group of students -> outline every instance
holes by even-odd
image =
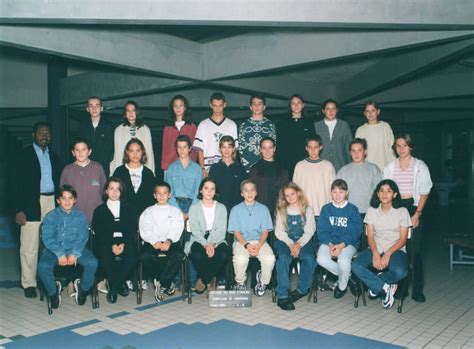
[[[415,278],[412,296],[416,301],[424,301],[421,259],[421,241],[420,218],[432,185],[427,165],[410,155],[414,145],[408,134],[394,137],[389,125],[378,119],[380,110],[375,102],[367,102],[364,112],[369,122],[359,128],[353,140],[348,124],[337,117],[338,106],[335,100],[325,100],[322,110],[324,119],[313,124],[305,115],[303,97],[294,94],[289,100],[290,116],[278,128],[264,116],[265,100],[263,96],[252,96],[250,100],[251,117],[237,128],[235,123],[224,116],[225,98],[221,93],[214,93],[209,103],[213,115],[196,126],[187,119],[189,104],[182,95],[175,96],[170,103],[170,111],[174,121],[164,128],[162,163],[165,181],[157,183],[152,168],[154,161],[150,132],[142,122],[137,103],[130,101],[124,106],[124,123],[115,129],[115,154],[110,164],[93,161],[93,154],[104,155],[106,151],[98,149],[106,137],[100,117],[102,103],[98,97],[91,97],[88,102],[94,136],[88,136],[88,127],[81,128],[83,135],[74,142],[72,149],[75,162],[65,167],[61,175],[57,197],[58,207],[45,216],[42,237],[45,249],[40,259],[38,273],[52,301],[53,309],[60,304],[60,285],[54,282],[54,266],[80,264],[84,266],[83,277],[74,283],[76,302],[83,305],[95,277],[99,280],[107,279],[107,301],[117,302],[117,294],[128,295],[127,281],[140,259],[144,264],[146,278],[154,281],[156,301],[175,293],[174,281],[186,252],[198,274],[194,289],[198,293],[216,288],[216,283],[231,255],[237,289],[245,288],[249,258],[256,257],[262,266],[256,275],[255,295],[264,296],[276,263],[278,307],[292,311],[295,302],[309,292],[317,263],[339,278],[333,292],[336,298],[341,298],[348,288],[356,291],[352,273],[368,286],[370,295],[382,298],[384,307],[392,307],[397,282],[407,274],[407,263],[405,249],[408,227],[413,226]],[[297,288],[290,292],[289,266],[294,258],[299,258],[301,267]],[[89,226],[96,235],[93,254],[86,249]],[[365,222],[369,249],[359,252],[363,226]],[[192,238],[182,248],[182,233],[188,220]],[[268,244],[267,238],[273,230],[277,239],[273,247]],[[143,243],[137,250],[136,237],[138,230]],[[232,248],[228,244],[226,234],[233,234]],[[368,270],[369,265],[381,272]]]

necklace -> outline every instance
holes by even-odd
[[[248,207],[248,206],[244,204],[245,207],[247,211],[249,216],[252,216],[252,213],[255,207],[255,204],[252,205],[250,211]]]

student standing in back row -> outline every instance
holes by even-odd
[[[305,113],[305,105],[303,97],[299,94],[295,94],[290,97],[289,106],[290,117],[285,117],[277,127],[278,148],[277,159],[284,167],[288,169],[289,178],[293,178],[294,169],[297,163],[306,158],[305,144],[305,140],[316,135],[312,119]]]
[[[319,121],[314,124],[316,133],[320,136],[324,145],[324,149],[321,154],[321,158],[331,162],[337,172],[341,167],[350,162],[349,145],[352,139],[351,131],[347,123],[343,120],[337,118],[338,109],[338,105],[336,101],[332,99],[327,99],[323,104],[322,112],[324,115],[324,119]]]
[[[355,135],[356,138],[364,138],[367,142],[367,161],[376,164],[382,171],[387,164],[395,158],[392,148],[394,140],[393,132],[389,124],[378,119],[380,113],[380,109],[377,103],[373,101],[367,101],[365,104],[364,114],[368,122],[358,128]]]
[[[98,97],[94,96],[88,99],[86,111],[90,114],[90,118],[88,118],[81,123],[79,130],[79,137],[84,138],[88,141],[92,150],[91,155],[91,160],[99,162],[102,166],[107,178],[109,175],[109,167],[114,155],[114,130],[112,125],[100,115],[103,110],[102,100]]]
[[[226,135],[232,136],[235,139],[237,139],[237,126],[234,121],[224,116],[224,110],[226,106],[225,96],[219,92],[214,92],[210,99],[210,107],[212,110],[212,116],[200,122],[193,145],[193,149],[197,151],[199,164],[203,172],[201,177],[207,177],[210,167],[221,159],[221,155],[219,149],[219,142],[221,138]]]
[[[128,141],[133,138],[137,138],[141,140],[145,148],[147,156],[147,160],[145,164],[154,174],[155,172],[155,163],[154,156],[151,133],[149,127],[144,124],[141,114],[139,106],[135,101],[129,100],[126,103],[123,109],[123,115],[122,124],[116,127],[114,134],[114,157],[110,165],[110,173],[114,172],[116,168],[122,165],[123,152]]]
[[[170,164],[177,160],[178,156],[176,152],[175,143],[177,137],[181,135],[187,135],[193,144],[197,129],[195,124],[190,121],[189,101],[182,95],[175,95],[172,99],[169,105],[169,111],[172,121],[168,125],[164,127],[163,133],[162,154],[161,167],[163,171],[167,170]],[[190,155],[193,161],[196,161],[197,155],[196,151],[192,151]]]
[[[252,166],[260,160],[260,141],[266,137],[270,137],[277,142],[276,133],[276,128],[273,122],[265,117],[264,118],[265,104],[265,97],[261,95],[252,95],[250,99],[250,109],[252,112],[252,116],[241,124],[239,128],[239,151],[241,163],[242,163],[248,172]]]

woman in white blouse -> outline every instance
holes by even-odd
[[[155,164],[151,133],[149,127],[144,124],[141,115],[139,105],[134,101],[130,100],[126,102],[123,111],[123,117],[122,124],[116,127],[114,134],[114,156],[112,161],[110,164],[110,173],[113,174],[116,168],[122,165],[123,152],[128,141],[133,138],[137,138],[142,141],[146,151],[147,157],[147,162],[144,164],[155,174]]]

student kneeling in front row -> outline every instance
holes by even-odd
[[[90,251],[85,247],[89,237],[87,220],[85,214],[74,207],[77,199],[77,192],[72,186],[64,185],[59,188],[56,200],[59,206],[47,214],[43,222],[42,239],[45,248],[39,262],[38,273],[48,294],[51,298],[51,304],[52,308],[57,309],[61,303],[61,299],[60,295],[61,289],[60,283],[55,283],[54,268],[56,265],[63,266],[69,265],[74,266],[78,264],[82,265],[83,269],[82,277],[74,283],[76,291],[76,303],[80,305],[84,304],[91,288],[94,282],[94,278],[98,263],[96,259]]]
[[[157,302],[163,301],[165,293],[172,296],[175,292],[175,286],[173,281],[178,273],[184,256],[183,250],[180,240],[184,227],[184,221],[181,211],[176,207],[172,206],[168,203],[171,193],[169,183],[163,182],[155,185],[154,192],[154,196],[157,202],[155,205],[149,207],[141,214],[139,222],[140,235],[145,243],[141,253],[141,259],[145,268],[154,279],[155,291],[154,295]]]
[[[270,214],[268,208],[264,205],[256,201],[257,191],[256,183],[250,180],[244,180],[241,184],[240,188],[244,201],[232,208],[229,219],[228,231],[234,235],[235,241],[233,245],[233,263],[235,271],[235,278],[238,289],[245,289],[246,273],[250,257],[255,257],[260,261],[261,267],[257,274],[257,283],[255,287],[255,294],[258,296],[263,296],[271,279],[272,272],[275,262],[275,257],[271,248],[266,241],[268,236],[268,232],[272,230],[273,226]]]

